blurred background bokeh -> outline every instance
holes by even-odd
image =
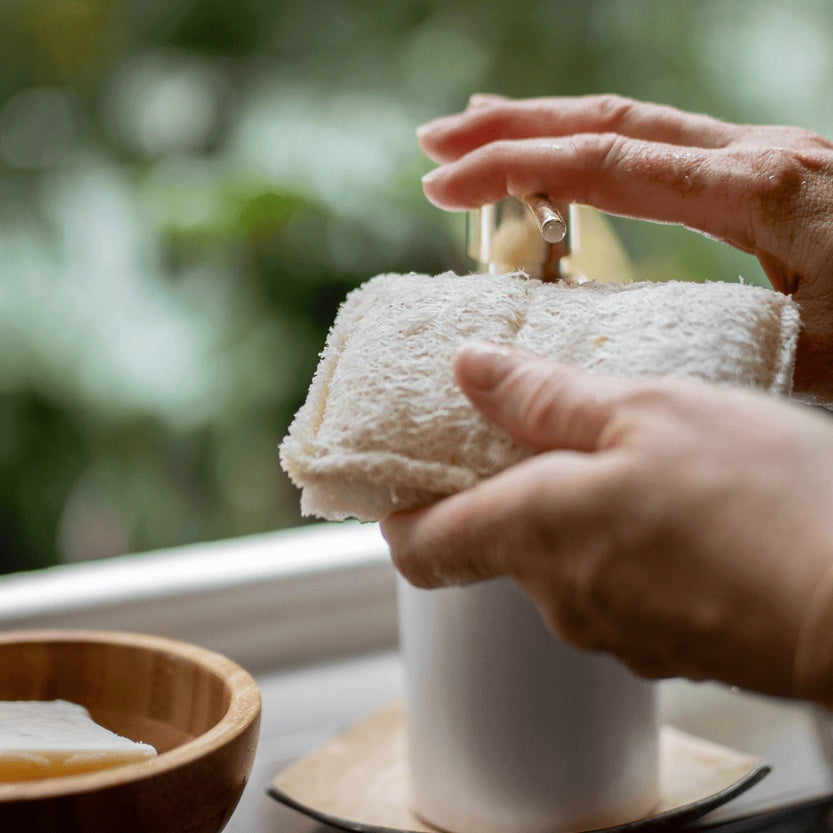
[[[833,4],[823,0],[792,4],[738,0],[585,0],[574,2],[551,0],[377,0],[0,0],[0,571],[5,572],[262,531],[301,523],[296,494],[279,468],[276,447],[304,394],[337,306],[348,290],[378,272],[465,270],[462,218],[437,211],[423,199],[418,178],[431,167],[417,149],[413,131],[421,121],[462,107],[473,90],[520,96],[614,91],[740,121],[792,122],[833,136]],[[682,229],[619,220],[614,224],[640,277],[765,281],[756,261]]]

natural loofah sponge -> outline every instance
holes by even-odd
[[[474,339],[509,344],[549,357],[611,375],[644,376],[668,375],[721,384],[752,387],[783,394],[789,393],[799,324],[798,306],[788,297],[760,287],[728,283],[644,282],[624,285],[543,283],[520,274],[498,275],[445,275],[391,274],[377,276],[349,294],[338,312],[305,402],[296,415],[280,448],[281,464],[302,493],[302,513],[332,519],[379,520],[396,511],[423,505],[468,487],[529,456],[531,452],[480,416],[454,383],[450,361],[457,346]]]

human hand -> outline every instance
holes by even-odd
[[[455,364],[457,380],[476,408],[538,454],[468,490],[420,510],[391,516],[381,525],[397,568],[411,582],[422,587],[461,584],[501,575],[513,576],[533,598],[553,632],[580,648],[611,652],[641,675],[716,679],[775,695],[817,696],[798,688],[792,670],[813,594],[833,564],[833,425],[815,412],[759,394],[667,379],[636,380],[597,376],[513,349],[481,346],[459,351]]]
[[[420,143],[429,157],[442,164],[424,179],[425,196],[440,207],[452,210],[470,209],[509,196],[544,193],[558,200],[588,204],[609,213],[686,226],[756,255],[775,289],[792,295],[802,308],[803,329],[798,343],[795,376],[795,391],[833,402],[833,211],[833,143],[813,132],[791,127],[736,125],[666,107],[608,95],[517,100],[478,94],[463,113],[436,119],[419,129]]]

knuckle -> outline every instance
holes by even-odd
[[[576,141],[583,143],[582,151],[586,152],[587,158],[592,158],[601,175],[609,173],[621,164],[626,155],[626,148],[630,140],[617,132],[602,132],[595,134],[585,134],[580,137],[576,137]]]
[[[479,147],[475,153],[486,163],[500,165],[513,156],[514,144],[512,140],[500,138],[497,138]]]
[[[409,583],[416,587],[424,589],[435,587],[442,583],[437,573],[436,567],[431,559],[426,559],[421,553],[421,549],[409,536],[407,530],[403,531],[401,527],[403,522],[399,519],[390,518],[382,523],[381,530],[388,546],[391,562],[398,573]]]
[[[773,147],[777,146],[826,151],[833,150],[833,142],[824,136],[811,130],[795,126],[782,126],[766,126],[755,129],[751,136],[762,145],[766,143]]]
[[[519,398],[518,405],[524,424],[533,436],[544,437],[565,437],[571,435],[571,425],[586,418],[587,403],[581,393],[581,386],[575,385],[579,375],[574,368],[543,369],[539,366],[522,372],[514,381],[517,386],[522,389],[522,394]]]
[[[597,114],[598,122],[607,130],[613,133],[619,133],[630,116],[635,106],[635,101],[617,94],[608,93],[596,96],[593,103]]]
[[[604,650],[605,646],[593,621],[581,607],[566,599],[550,612],[549,623],[552,631],[564,641],[579,649],[589,651]]]
[[[808,147],[822,152],[824,161],[824,167],[828,169],[830,162],[830,152],[833,151],[833,142],[823,135],[812,132],[805,132],[804,139]]]
[[[667,411],[669,404],[669,394],[675,386],[674,380],[639,379],[621,388],[615,395],[611,404],[612,416],[601,428],[598,439],[598,448],[603,449],[612,449],[620,446],[635,435],[641,435],[644,430],[646,415],[651,415],[651,421]],[[617,458],[616,482],[625,482],[638,471],[640,459],[629,456]]]
[[[805,198],[811,180],[818,176],[819,172],[829,171],[833,161],[829,150],[808,147],[800,148],[773,146],[757,152],[754,159],[750,161],[747,150],[739,163],[750,169],[748,191],[751,195],[749,206],[749,235],[753,244],[758,239],[762,228],[769,227],[780,219],[802,214],[801,204]]]
[[[634,380],[633,384],[621,387],[617,401],[620,411],[638,412],[643,415],[650,414],[654,415],[661,414],[668,415],[689,410],[697,406],[711,390],[689,379],[670,377],[648,377],[642,379]]]
[[[553,384],[549,377],[536,377],[529,384],[522,405],[525,423],[533,434],[540,435],[548,433],[557,420],[557,404],[559,400],[557,385]]]
[[[397,556],[392,554],[392,559],[394,566],[399,574],[410,584],[415,587],[422,589],[428,589],[436,586],[436,582],[432,582],[430,575],[416,565],[406,557]]]
[[[597,650],[601,648],[597,624],[575,592],[569,577],[561,574],[544,579],[540,576],[520,574],[517,579],[536,605],[547,627],[553,635],[570,645],[585,650]]]
[[[623,167],[637,163],[633,155],[633,141],[625,136],[614,132],[591,133],[571,137],[571,143],[575,157],[583,161],[583,168],[587,174],[580,186],[583,190],[577,194],[578,201],[594,204],[603,200],[603,196],[599,191],[601,184],[617,178]]]
[[[757,190],[759,194],[766,198],[781,198],[792,195],[805,177],[807,172],[807,167],[804,155],[790,148],[778,147],[774,147],[764,150],[759,160],[758,186]]]
[[[664,407],[672,394],[680,395],[680,386],[676,380],[669,378],[656,379],[652,378],[638,379],[632,384],[622,390],[619,400],[620,404],[623,408],[629,408],[649,410],[653,410]]]
[[[486,142],[493,143],[501,141],[506,129],[508,113],[504,102],[485,102],[478,106],[471,117],[479,132],[484,138]]]
[[[517,160],[517,151],[516,144],[510,139],[495,139],[479,147],[465,156],[461,163],[465,165],[470,174],[493,181],[507,193],[513,193],[516,189],[512,188],[513,170],[514,164]],[[494,199],[500,198],[495,194]],[[522,195],[519,190],[517,196]]]
[[[554,611],[554,618],[557,629],[570,643],[587,650],[606,650],[610,647],[606,632],[608,623],[619,619],[618,611],[621,605],[616,587],[611,584],[607,568],[609,563],[608,553],[594,554],[588,551],[568,573],[561,576],[561,591],[557,599],[558,603]],[[607,550],[604,544],[600,550]]]
[[[417,587],[425,588],[431,585],[421,569],[418,562],[406,548],[389,544],[389,549],[391,560],[397,572],[411,584]]]

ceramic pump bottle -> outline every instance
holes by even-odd
[[[410,809],[426,823],[451,833],[535,833],[595,829],[633,821],[650,813],[659,799],[659,728],[655,685],[634,675],[610,656],[583,652],[560,641],[548,631],[533,603],[511,579],[499,578],[467,586],[420,590],[398,579],[400,632],[404,677],[404,711],[409,763]],[[527,200],[505,199],[469,214],[468,250],[483,272],[498,274],[521,270],[544,281],[571,280],[565,261],[571,250],[569,209]]]

